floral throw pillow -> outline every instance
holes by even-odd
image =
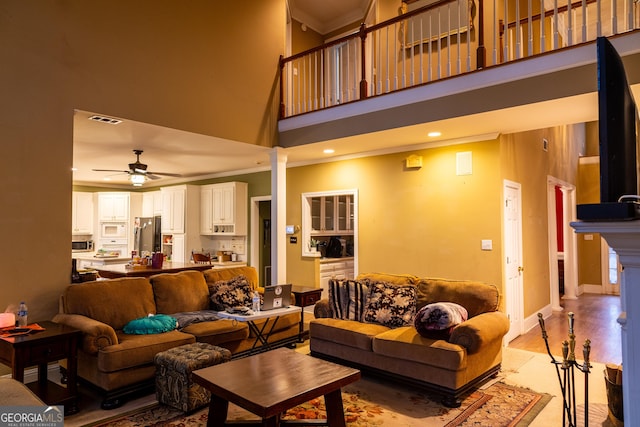
[[[401,286],[396,286],[386,283],[374,283],[371,287],[369,299],[364,316],[364,321],[370,323],[376,323],[393,328],[412,324],[416,311],[416,289],[413,285]]]
[[[228,308],[242,306],[251,307],[252,303],[252,292],[251,287],[247,279],[244,275],[239,275],[227,281],[218,281],[209,286],[211,305],[211,309],[218,311],[222,311]]]

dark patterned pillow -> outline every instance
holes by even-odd
[[[416,312],[414,325],[418,333],[422,336],[434,339],[449,339],[451,333],[456,326],[468,319],[468,313],[466,309],[460,305],[452,302],[440,302],[426,305]]]
[[[211,309],[218,311],[222,311],[228,308],[242,306],[251,307],[252,303],[252,290],[247,278],[243,275],[239,275],[227,281],[219,281],[209,285],[210,298],[211,302]]]
[[[376,283],[372,285],[367,306],[365,311],[364,318],[365,322],[381,324],[393,328],[408,325],[412,323],[416,312],[416,289],[414,285],[396,286],[386,283]]]
[[[362,321],[365,309],[368,303],[369,287],[367,283],[351,280],[337,280],[333,279],[329,281],[329,301],[333,314],[334,318],[350,320]]]

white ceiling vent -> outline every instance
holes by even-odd
[[[118,119],[102,116],[94,115],[89,117],[89,120],[91,120],[104,123],[113,124],[118,124],[122,122],[123,121]]]

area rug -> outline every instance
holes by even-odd
[[[550,400],[551,396],[497,382],[483,390],[477,390],[464,399],[460,408],[448,408],[439,403],[439,398],[398,385],[369,378],[365,378],[342,389],[342,394],[345,417],[348,427],[375,426],[404,426],[408,427],[439,426],[453,427],[458,426],[527,426]],[[152,426],[181,427],[207,426],[208,408],[200,409],[189,415],[161,404],[155,404],[150,406],[94,423],[90,427],[148,427]],[[282,417],[287,420],[306,419],[326,419],[324,399],[320,397],[290,410]],[[234,405],[229,405],[228,420],[255,420],[256,416]]]

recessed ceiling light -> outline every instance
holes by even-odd
[[[122,120],[104,116],[103,116],[94,115],[89,117],[89,120],[110,124],[118,124],[122,122]]]
[[[105,181],[109,181],[112,179],[109,177],[104,177],[103,180]]]
[[[441,132],[435,131],[431,131],[433,132],[429,132],[428,135],[430,137],[437,137],[441,136]]]
[[[71,170],[73,172],[77,171],[78,169],[76,167],[72,167]]]
[[[325,149],[324,148],[323,153],[328,154],[332,154],[336,151],[333,149]]]

